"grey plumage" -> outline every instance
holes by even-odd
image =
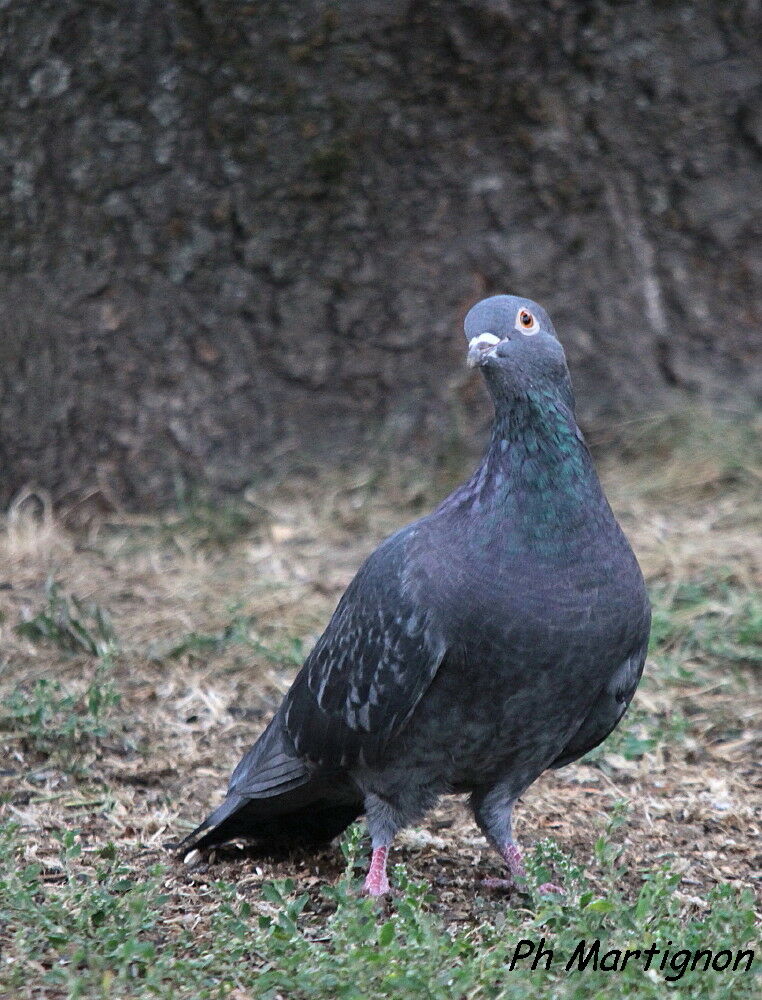
[[[521,868],[510,827],[514,801],[545,769],[570,763],[600,743],[619,722],[638,684],[646,654],[651,615],[640,570],[604,496],[574,414],[573,395],[563,352],[547,314],[532,301],[497,295],[476,305],[465,320],[470,362],[481,367],[495,403],[495,420],[486,454],[472,477],[430,514],[385,540],[359,570],[266,731],[234,770],[226,802],[180,845],[186,850],[245,836],[264,845],[329,839],[364,811],[379,860],[366,885],[370,892],[384,891],[386,850],[396,830],[420,818],[443,792],[468,791],[477,823],[517,875]]]

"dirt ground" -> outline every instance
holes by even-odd
[[[363,557],[389,532],[432,506],[438,487],[410,474],[379,485],[369,469],[336,480],[315,480],[309,470],[286,483],[252,490],[243,507],[219,512],[199,506],[168,518],[145,518],[79,505],[52,517],[43,498],[22,498],[10,511],[0,538],[1,695],[46,676],[77,687],[93,674],[93,660],[18,636],[12,627],[43,604],[45,580],[53,576],[63,590],[108,609],[121,647],[113,666],[113,681],[121,696],[112,733],[80,761],[75,774],[27,745],[18,732],[0,732],[2,816],[23,824],[30,857],[42,861],[56,878],[58,847],[54,833],[77,828],[87,849],[112,841],[135,872],[172,858],[165,845],[181,838],[222,798],[230,771],[266,722]],[[699,655],[683,683],[662,683],[662,666],[651,661],[634,707],[662,720],[666,738],[635,760],[607,749],[595,760],[544,775],[525,795],[516,814],[516,838],[525,845],[550,836],[596,879],[593,845],[618,808],[626,808],[626,820],[612,836],[624,847],[620,863],[635,891],[644,873],[667,860],[684,875],[679,891],[686,904],[700,909],[705,891],[720,880],[758,888],[762,864],[762,773],[759,768],[761,695],[758,675],[745,668],[717,677]],[[650,490],[636,469],[611,464],[603,470],[609,497],[636,549],[649,584],[668,586],[723,567],[737,585],[752,592],[762,581],[758,509],[752,488],[737,492],[713,481],[712,468],[684,470]],[[477,908],[505,906],[505,899],[478,887],[481,877],[502,874],[495,858],[471,820],[463,800],[445,800],[424,825],[399,836],[393,859],[433,886],[437,909],[457,922],[470,920]],[[319,885],[336,878],[344,863],[338,847],[315,854],[260,859],[233,847],[194,867],[176,863],[168,879],[179,922],[200,920],[207,883],[227,878],[254,896],[262,881],[290,874],[317,899]],[[673,710],[690,723],[678,736],[669,729]]]

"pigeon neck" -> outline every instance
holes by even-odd
[[[571,408],[557,393],[551,390],[533,390],[497,408],[492,430],[490,452],[500,456],[500,461],[511,461],[518,456],[542,458],[546,463],[579,468],[582,456],[588,454]]]
[[[589,454],[570,407],[559,395],[551,390],[535,390],[497,410],[490,444],[479,478],[478,491],[484,501],[510,515],[511,523],[523,524],[527,535],[544,537],[594,524],[610,514]]]

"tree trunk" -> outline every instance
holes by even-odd
[[[537,3],[533,0],[299,2],[211,0],[6,0],[0,3],[0,491],[4,502],[27,482],[46,487],[59,499],[99,485],[131,504],[158,504],[170,499],[178,481],[204,483],[216,491],[238,490],[287,451],[345,453],[369,438],[424,449],[450,432],[453,402],[474,411],[468,423],[479,432],[488,410],[463,368],[462,315],[478,297],[501,291],[527,295],[546,305],[567,348],[582,419],[589,425],[699,400],[716,403],[751,399],[760,318],[759,191],[762,138],[757,6],[746,1]]]

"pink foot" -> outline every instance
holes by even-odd
[[[510,878],[485,878],[480,883],[486,888],[507,891],[522,885],[526,877],[526,873],[523,864],[520,850],[515,844],[507,843],[500,850],[500,854],[509,870]]]
[[[521,853],[518,847],[515,844],[509,843],[500,848],[500,853],[508,868],[514,884],[518,880],[522,880],[526,878],[526,873],[523,864]]]
[[[365,894],[375,897],[385,895],[391,892],[386,870],[388,847],[373,848],[370,866],[363,886]]]
[[[492,889],[507,890],[514,888],[523,888],[526,878],[526,873],[519,848],[514,843],[507,843],[500,849],[500,853],[510,872],[510,878],[489,878],[482,880],[482,885],[486,888]],[[556,884],[547,882],[537,887],[537,893],[564,893],[564,889]]]

